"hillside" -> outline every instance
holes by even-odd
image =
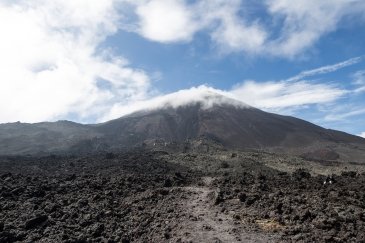
[[[91,125],[84,125],[66,121],[39,123],[34,124],[12,123],[0,125],[0,155],[63,153],[89,153],[108,150],[117,150],[143,146],[151,146],[156,145],[156,141],[165,145],[188,143],[199,141],[213,142],[227,149],[247,150],[251,149],[299,155],[312,159],[360,161],[365,157],[365,139],[338,131],[326,129],[303,120],[288,116],[279,115],[262,111],[218,94],[207,93],[198,99],[178,105],[166,102],[155,108],[138,111],[120,118],[103,123]]]

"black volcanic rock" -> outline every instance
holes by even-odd
[[[290,164],[291,156],[282,156],[268,153],[236,151],[236,157],[231,158],[231,151],[218,151],[214,153],[187,156],[183,153],[157,154],[148,150],[137,149],[115,154],[113,159],[108,159],[105,153],[82,156],[30,157],[0,158],[0,242],[217,242],[257,242],[365,242],[365,173],[352,173],[351,164],[348,164],[350,171],[335,175],[329,175],[335,182],[323,184],[327,176],[316,174],[317,168],[320,172],[322,167],[312,166],[310,172],[300,167],[306,164],[294,164],[292,173],[278,171],[265,165],[263,161],[283,160]],[[225,169],[218,166],[223,157],[229,166]],[[23,188],[24,192],[15,194],[9,193],[18,188]],[[42,197],[35,196],[40,190],[45,192]],[[338,171],[336,166],[330,166],[330,171]]]
[[[26,222],[25,227],[25,229],[31,229],[36,227],[40,225],[45,222],[48,218],[46,215],[41,215],[36,217],[35,217]]]
[[[43,153],[85,153],[143,146],[161,146],[182,145],[181,150],[188,150],[196,145],[193,141],[211,141],[226,148],[243,149],[257,149],[290,154],[303,155],[309,159],[361,161],[365,156],[365,139],[338,131],[326,129],[297,118],[269,113],[231,100],[219,95],[206,97],[206,102],[197,102],[175,107],[168,104],[161,108],[138,112],[104,123],[93,125],[85,125],[64,121],[53,123],[24,124],[18,123],[0,125],[0,155],[32,154]],[[210,149],[208,144],[206,150]]]

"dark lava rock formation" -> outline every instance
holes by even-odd
[[[335,182],[326,185],[322,183],[327,179],[323,176],[317,176],[313,177],[307,172],[299,170],[292,174],[280,173],[273,175],[259,175],[255,177],[249,174],[238,177],[227,177],[216,181],[215,184],[220,190],[222,208],[227,209],[233,207],[238,208],[234,218],[250,227],[255,227],[272,232],[280,232],[283,241],[326,242],[365,242],[365,236],[365,174],[353,176],[343,175],[334,177]],[[235,197],[240,200],[239,206],[231,202]]]
[[[81,157],[63,157],[53,156],[36,158],[24,157],[4,157],[0,159],[0,242],[365,242],[365,174],[349,171],[334,175],[319,175],[312,171],[296,168],[293,173],[283,172],[268,167],[260,161],[265,159],[262,154],[237,152],[231,154],[226,151],[206,154],[182,153],[173,154],[139,150],[123,153],[103,154]],[[272,159],[284,160],[276,155],[270,155]],[[330,178],[332,183],[323,183]]]
[[[187,175],[185,168],[155,159],[150,154],[136,153],[119,154],[115,159],[107,159],[105,155],[89,158],[63,158],[15,159],[5,159],[1,160],[0,193],[0,242],[121,242],[140,241],[157,242],[164,239],[164,232],[167,226],[164,221],[174,218],[178,218],[179,211],[175,211],[175,206],[180,200],[182,193],[178,190],[171,191],[171,187],[176,187],[190,183],[192,174]]]

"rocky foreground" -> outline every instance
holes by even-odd
[[[326,175],[319,175],[312,171],[297,168],[291,171],[281,171],[270,168],[259,153],[232,153],[199,155],[186,153],[178,154],[169,154],[165,152],[133,151],[114,155],[110,153],[81,157],[59,157],[53,156],[40,158],[10,157],[0,159],[0,242],[365,242],[365,174],[348,171],[340,172],[329,180]]]

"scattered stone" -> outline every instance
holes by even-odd
[[[169,178],[168,178],[164,181],[164,185],[162,186],[167,187],[171,187],[173,184],[171,179]]]
[[[45,215],[41,215],[36,217],[35,217],[27,221],[26,221],[25,225],[25,229],[30,230],[28,229],[32,229],[41,225],[45,222],[46,222],[48,218],[49,217]]]
[[[241,202],[245,202],[247,198],[247,195],[244,193],[240,193],[238,197]]]
[[[105,227],[104,224],[98,223],[96,224],[95,224],[91,227],[90,231],[91,231],[93,236],[96,237],[97,237],[101,236],[104,231]]]

